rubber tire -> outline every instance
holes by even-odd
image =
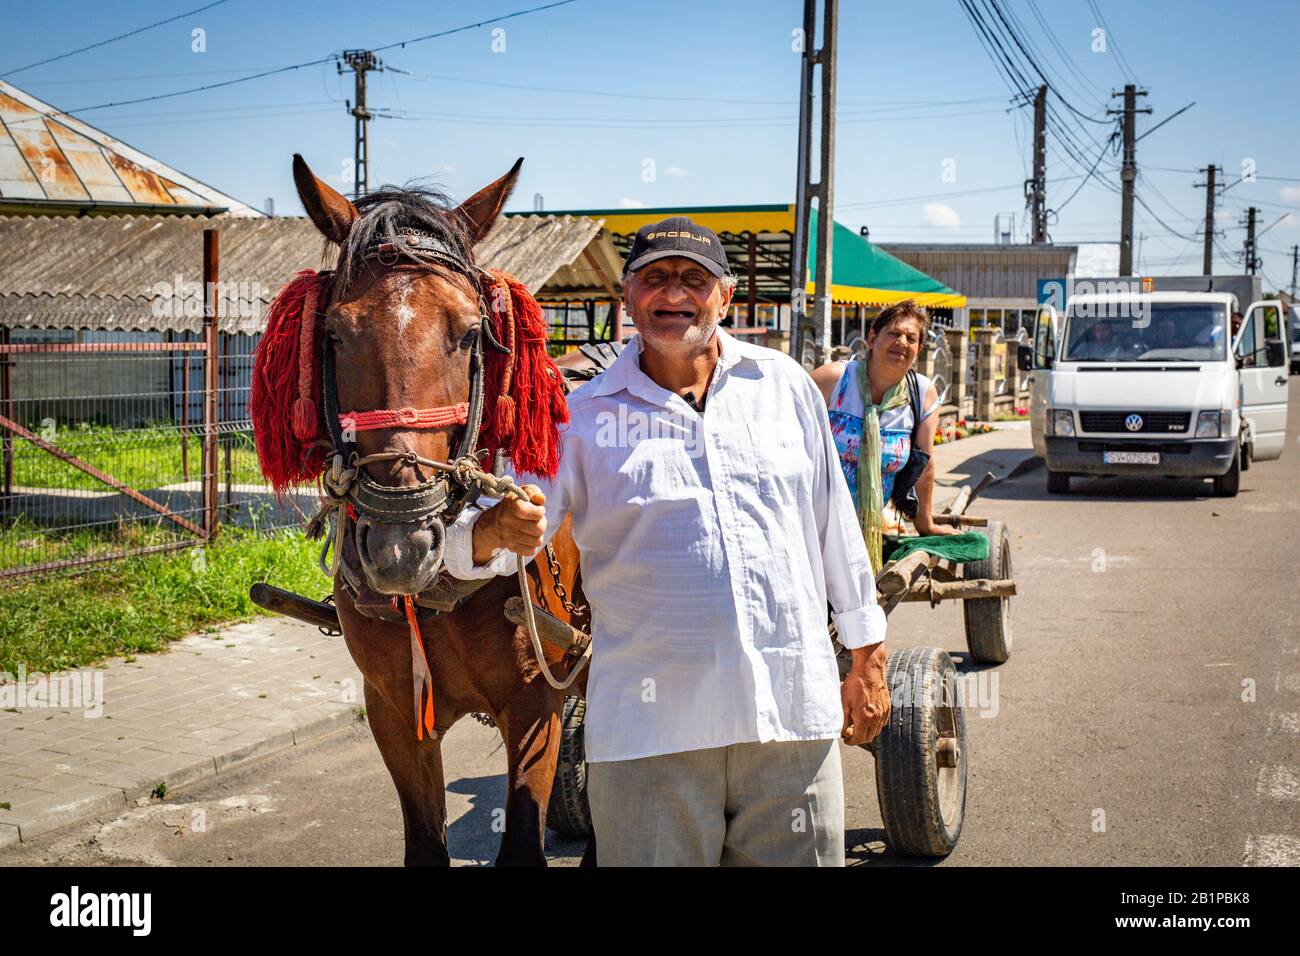
[[[1243,473],[1250,470],[1253,459],[1253,443],[1248,443],[1242,446],[1241,459],[1241,470]]]
[[[876,789],[888,846],[895,852],[906,856],[946,857],[958,843],[963,825],[967,788],[968,747],[964,712],[957,694],[957,670],[950,656],[940,648],[912,647],[891,655],[886,668],[891,695],[891,712],[887,724],[871,747],[876,757]],[[959,787],[952,820],[945,822],[940,804],[939,775],[935,754],[939,733],[937,702],[942,699],[935,689],[948,684],[955,732],[962,754],[954,781]]]
[[[1212,479],[1213,483],[1213,493],[1215,497],[1236,497],[1240,488],[1241,462],[1240,446],[1233,458],[1230,468],[1224,475],[1216,476]]]
[[[546,826],[565,837],[577,839],[590,837],[593,833],[587,790],[584,733],[585,699],[577,697],[566,697],[561,715],[561,740],[558,761],[547,812]]]
[[[1010,598],[982,598],[962,600],[967,645],[974,662],[989,664],[1001,664],[1008,660],[1012,647],[1013,636],[1010,612]],[[988,579],[1008,579],[1013,578],[1011,544],[1008,530],[1002,522],[991,520],[986,528],[970,530],[984,533],[989,540],[990,550],[989,559],[963,564],[963,578],[967,580]]]
[[[1065,473],[1057,472],[1047,469],[1046,474],[1046,485],[1048,493],[1060,495],[1070,493],[1070,475]]]

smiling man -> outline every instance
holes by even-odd
[[[590,802],[600,865],[844,865],[844,799],[837,737],[855,745],[875,738],[888,715],[883,613],[876,603],[873,576],[817,386],[799,365],[780,352],[743,342],[720,329],[736,284],[718,236],[679,216],[640,229],[624,267],[625,304],[638,333],[608,369],[572,395],[557,478],[532,485],[532,503],[508,500],[485,511],[468,510],[448,533],[447,570],[463,579],[514,572],[514,554],[534,555],[569,512],[581,554],[583,590],[592,608],[593,648],[585,727]],[[828,598],[841,640],[852,651],[853,671],[842,687],[825,623]]]

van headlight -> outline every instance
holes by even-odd
[[[1195,435],[1196,438],[1221,438],[1230,433],[1232,416],[1232,411],[1201,411],[1198,417]]]
[[[1071,437],[1075,435],[1073,412],[1068,409],[1048,409],[1046,420],[1046,435],[1054,437]]]

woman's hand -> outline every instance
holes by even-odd
[[[954,525],[940,524],[935,523],[931,515],[918,513],[914,523],[915,528],[919,536],[931,536],[955,534],[960,532],[960,528]]]

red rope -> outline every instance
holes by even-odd
[[[351,427],[354,431],[376,430],[390,428],[426,429],[465,424],[468,419],[468,403],[459,403],[453,405],[422,409],[407,407],[399,409],[381,409],[361,412],[353,411],[339,416],[341,426],[345,428]]]

